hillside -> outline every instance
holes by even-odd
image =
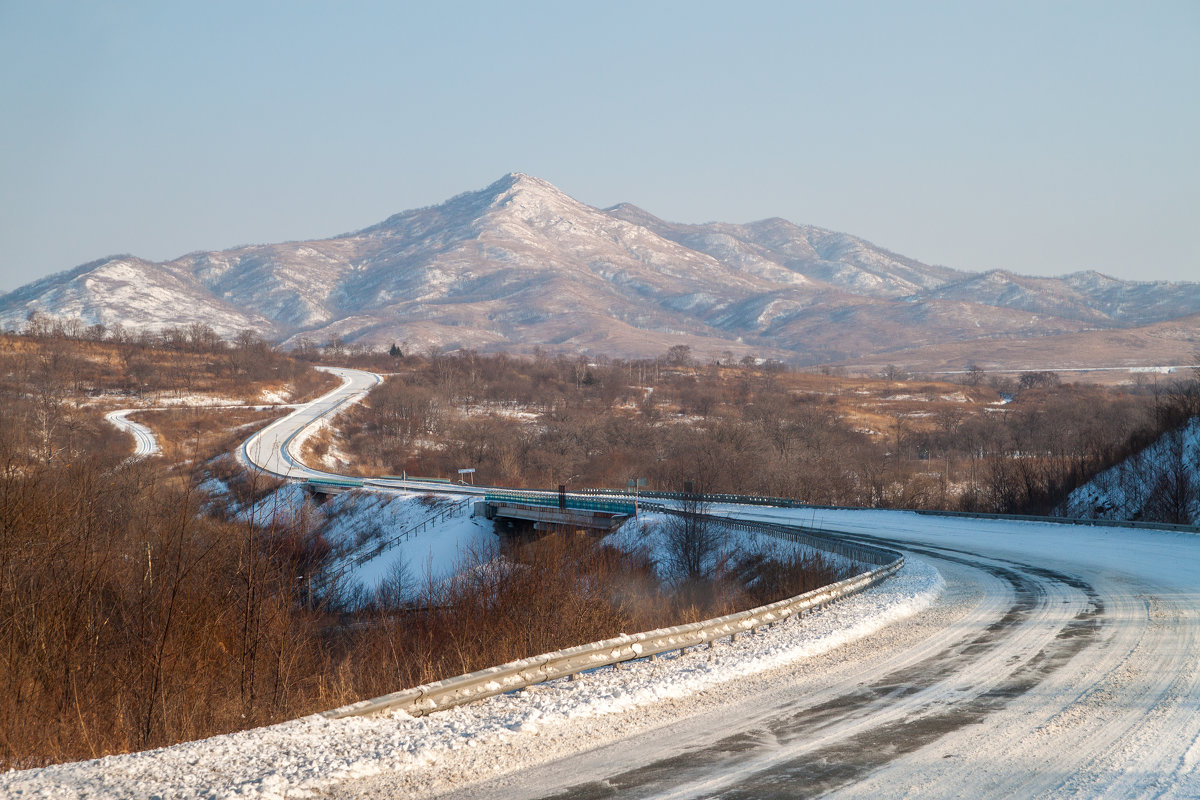
[[[1121,463],[1103,472],[1072,493],[1062,509],[1065,515],[1080,518],[1165,522],[1179,524],[1200,524],[1200,418],[1192,418],[1185,426],[1166,434],[1148,447]]]

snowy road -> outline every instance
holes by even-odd
[[[690,706],[676,718],[631,712],[622,719],[622,736],[606,742],[603,732],[591,731],[573,755],[561,755],[561,741],[546,742],[554,757],[526,753],[525,760],[544,763],[438,796],[461,798],[539,797],[786,798],[833,794],[854,797],[961,797],[965,792],[984,797],[1198,797],[1200,791],[1200,538],[1189,534],[1080,528],[1044,524],[941,519],[898,512],[817,512],[817,523],[901,547],[938,567],[948,585],[942,602],[924,614],[781,675],[764,676],[757,691],[713,698],[700,711]],[[381,775],[355,786],[357,796],[381,797],[402,786]],[[797,518],[797,511],[728,509],[731,513],[764,519]]]
[[[134,438],[135,442],[135,450],[131,457],[135,459],[144,458],[161,452],[156,438],[151,430],[145,426],[132,420],[128,419],[128,415],[142,409],[123,409],[110,412],[105,415],[105,419]]]
[[[252,436],[242,447],[242,453],[247,462],[258,468],[281,477],[337,479],[342,476],[307,467],[301,463],[295,452],[298,437],[304,429],[326,415],[330,415],[343,406],[362,397],[381,380],[379,375],[361,370],[332,367],[317,367],[342,379],[342,385],[317,399],[300,407],[292,413],[274,422]]]

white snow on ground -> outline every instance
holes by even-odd
[[[260,394],[259,398],[260,402],[270,404],[281,404],[291,402],[293,392],[290,387],[283,387],[276,389],[264,389]]]
[[[595,671],[573,681],[561,680],[418,719],[401,713],[334,721],[312,716],[276,725],[156,750],[0,775],[0,792],[12,797],[61,798],[298,798],[330,793],[340,781],[390,772],[419,773],[429,763],[453,770],[456,758],[478,775],[480,746],[528,736],[539,758],[584,747],[588,741],[572,734],[572,724],[608,719],[617,727],[623,714],[636,710],[650,714],[659,700],[692,696],[747,676],[827,652],[922,610],[936,601],[944,585],[938,572],[922,560],[910,558],[900,573],[880,585],[804,618],[794,619],[735,643],[721,642],[712,651],[695,648],[685,654]],[[506,760],[485,765],[496,774],[520,768],[523,763]]]
[[[325,432],[330,432],[328,440],[329,444],[324,454],[319,457],[309,457],[301,460],[313,467],[339,474],[354,462],[354,457],[339,448],[336,443],[338,438],[333,434],[334,428],[329,418],[321,418],[301,430],[294,438],[289,446],[289,450],[293,456],[298,458],[304,451],[304,447],[309,439]]]
[[[133,402],[158,407],[176,407],[209,406],[222,407],[247,405],[245,401],[240,399],[214,395],[194,394],[186,394],[173,396],[168,394],[156,394],[137,400]]]
[[[1200,524],[1200,418],[1194,418],[1181,429],[1167,434],[1139,453],[1100,474],[1071,493],[1063,509],[1067,516],[1094,519],[1137,520],[1163,517],[1164,505],[1186,505],[1189,511],[1186,519],[1192,524]]]
[[[857,568],[859,572],[863,571],[863,565],[833,553],[818,551],[788,540],[761,533],[719,527],[713,532],[717,539],[717,547],[707,567],[713,567],[716,560],[735,561],[741,556],[751,553],[761,553],[770,557],[782,558],[795,553],[806,554],[818,554],[833,567]],[[676,517],[664,513],[643,511],[639,515],[605,538],[605,542],[626,552],[644,554],[654,563],[658,577],[670,581],[669,563],[671,558],[671,548],[664,528]]]
[[[454,517],[415,531],[422,522],[437,514],[442,506],[431,506],[418,494],[353,493],[338,495],[329,502],[343,514],[334,519],[325,535],[333,541],[352,541],[363,532],[365,521],[378,541],[387,542],[407,532],[403,539],[390,545],[379,555],[360,564],[352,562],[345,578],[351,584],[358,583],[371,593],[401,567],[412,585],[438,585],[455,575],[462,560],[494,552],[498,542],[492,522],[482,518],[472,518],[470,506]],[[454,503],[472,499],[465,496],[443,496],[438,501]]]
[[[497,539],[490,521],[480,518],[472,519],[470,504],[449,518],[441,518],[448,507],[474,498],[467,495],[437,495],[398,491],[350,491],[332,496],[321,504],[315,502],[302,483],[293,482],[284,485],[238,514],[240,519],[252,519],[260,525],[292,525],[299,522],[309,531],[320,531],[338,553],[348,553],[343,581],[349,586],[359,583],[369,596],[402,565],[412,586],[438,585],[453,576],[465,558],[491,552],[496,547]],[[381,543],[387,545],[381,553],[358,564],[355,556],[368,553]]]

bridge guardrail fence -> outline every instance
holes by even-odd
[[[565,500],[567,508],[575,510],[599,511],[633,516],[635,509],[635,503],[622,500],[606,500],[580,493],[567,493],[561,496],[554,492],[513,490],[505,489],[489,489],[484,496],[485,502],[553,507],[557,508],[561,500]]]

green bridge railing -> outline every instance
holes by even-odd
[[[491,503],[505,503],[540,506],[552,508],[558,508],[560,504],[560,494],[552,492],[539,492],[508,490],[492,490],[485,493],[485,501]],[[627,501],[602,499],[595,497],[565,494],[565,505],[567,509],[595,511],[631,516],[635,514],[635,504]]]

